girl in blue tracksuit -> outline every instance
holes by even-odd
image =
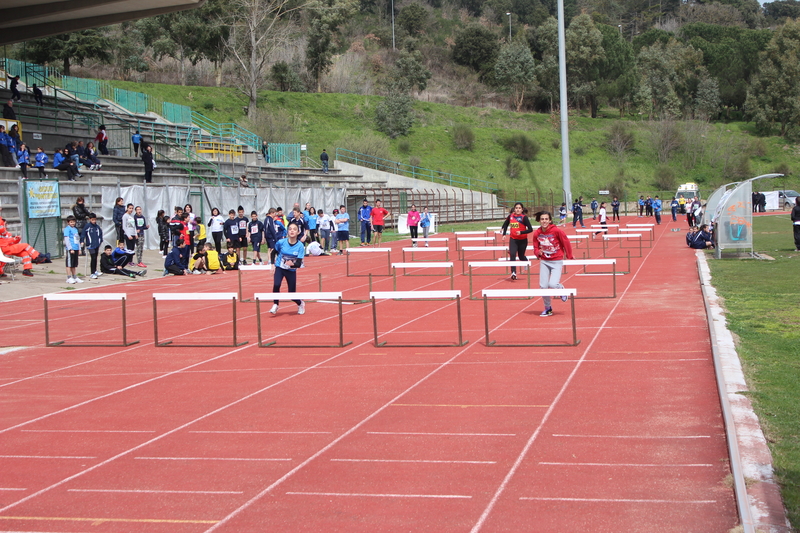
[[[288,292],[292,293],[296,292],[296,270],[302,267],[302,263],[305,252],[304,244],[298,240],[300,229],[296,223],[289,223],[287,230],[287,237],[276,242],[275,249],[277,256],[274,264],[275,270],[274,276],[273,293],[279,293],[283,278],[287,281]],[[305,305],[303,301],[299,300],[293,300],[298,306],[298,314],[304,314],[305,310]],[[274,300],[274,304],[270,310],[273,315],[277,314],[279,304],[279,300]]]
[[[27,168],[30,164],[30,154],[28,148],[23,142],[17,152],[17,157],[21,172],[23,177],[27,179]]]
[[[37,147],[37,152],[35,156],[35,166],[38,170],[40,178],[48,178],[45,168],[49,160],[48,156],[41,147]]]

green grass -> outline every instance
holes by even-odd
[[[391,140],[392,159],[408,164],[411,157],[419,159],[421,167],[493,182],[502,190],[536,191],[561,196],[561,148],[556,144],[560,138],[557,116],[554,121],[549,114],[518,113],[490,108],[461,107],[418,101],[415,105],[416,121],[409,136]],[[622,168],[627,181],[626,196],[631,200],[639,194],[656,194],[653,180],[657,160],[647,141],[646,123],[633,119],[625,120],[637,137],[635,148],[623,162],[617,161],[605,148],[606,134],[611,125],[619,120],[616,110],[601,110],[601,118],[593,119],[578,111],[571,117],[570,134],[572,195],[592,196],[609,185]],[[337,147],[346,148],[339,141],[349,134],[373,133],[374,110],[382,97],[347,94],[324,94],[262,91],[258,106],[264,110],[283,109],[292,117],[294,142],[306,144],[311,155],[327,148],[330,153]],[[670,162],[679,183],[693,181],[700,184],[702,194],[707,195],[718,185],[738,180],[724,174],[721,162],[710,160],[722,150],[749,154],[749,177],[773,171],[781,164],[796,168],[795,147],[776,137],[764,138],[766,154],[758,157],[747,147],[753,142],[752,125],[745,123],[717,123],[703,139],[713,145],[706,149],[703,157],[694,161],[685,153],[676,155]],[[166,101],[186,105],[218,122],[242,122],[244,99],[234,88],[190,87],[110,81],[113,86],[151,94]],[[505,158],[511,154],[497,142],[515,132],[524,132],[539,142],[541,149],[536,160],[523,166],[522,177],[513,180],[506,177]],[[452,127],[460,123],[472,127],[475,134],[474,148],[470,151],[456,149],[452,137]],[[795,176],[783,182],[769,185],[798,189],[800,182]],[[409,143],[410,150],[403,154],[398,147],[400,141]]]
[[[794,252],[791,222],[786,214],[754,218],[754,242],[756,250],[774,257],[774,261],[724,259],[719,261],[711,259],[712,282],[724,299],[730,329],[738,338],[739,356],[743,364],[752,401],[772,451],[775,470],[792,526],[800,526],[800,283],[800,252]]]

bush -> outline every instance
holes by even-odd
[[[634,133],[621,122],[615,121],[612,125],[607,136],[606,142],[608,151],[620,159],[624,158],[627,152],[633,149],[635,141]]]
[[[461,150],[463,149],[472,150],[473,148],[475,137],[473,130],[469,126],[462,124],[456,124],[453,128],[453,138],[456,148]]]
[[[561,146],[561,139],[559,138],[555,138],[557,139],[553,139],[551,143],[552,147],[557,150],[560,150]]]
[[[577,146],[575,147],[574,148],[574,152],[577,156],[581,156],[585,155],[586,151],[586,150],[585,146]]]
[[[348,134],[343,137],[338,144],[343,148],[365,155],[380,159],[389,160],[391,155],[389,141],[384,137],[369,132],[358,135],[354,134]],[[373,168],[379,168],[376,164]]]
[[[516,154],[516,156],[525,161],[531,161],[535,160],[540,150],[540,146],[537,141],[529,137],[523,133],[517,133],[506,139],[500,141],[500,144],[506,149]]]
[[[409,153],[410,149],[410,142],[406,140],[399,141],[397,147],[399,152],[405,154]]]
[[[766,142],[762,138],[757,138],[752,141],[751,146],[751,151],[754,157],[764,157],[768,152],[768,148]]]
[[[791,170],[788,164],[784,162],[785,163],[781,163],[775,168],[774,173],[777,173],[782,174],[787,176],[792,174]]]
[[[518,178],[521,174],[522,170],[522,163],[510,155],[505,160],[506,173],[509,178],[514,179]]]
[[[413,108],[413,100],[409,95],[398,92],[393,92],[388,95],[385,100],[376,106],[375,116],[376,128],[377,129],[391,138],[395,138],[399,136],[404,136],[408,134],[414,121]]]
[[[274,107],[270,110],[264,109],[257,109],[252,118],[243,120],[243,127],[262,137],[266,141],[272,143],[291,143],[295,142],[295,138],[294,121],[291,114],[285,109],[278,107]]]
[[[660,165],[655,169],[654,184],[656,189],[662,191],[671,191],[676,189],[677,183],[674,170],[666,165]]]
[[[409,159],[409,165],[413,166],[414,167],[419,167],[421,163],[421,159],[420,158],[415,156],[411,156]]]
[[[611,181],[607,187],[611,196],[619,198],[624,198],[625,192],[625,188],[626,182],[624,169],[620,168],[618,171],[617,176]]]

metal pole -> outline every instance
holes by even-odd
[[[393,50],[397,49],[396,48],[395,43],[395,27],[394,6],[394,1],[392,0],[391,4],[391,8],[392,14],[391,12],[392,26],[392,40]]]
[[[511,41],[512,37],[511,14],[512,13],[508,12],[506,14],[509,18],[509,44]]]
[[[567,202],[572,198],[571,191],[570,164],[569,151],[568,128],[568,108],[567,93],[566,60],[565,30],[564,19],[564,0],[558,0],[557,5],[558,17],[559,69],[560,99],[561,137],[562,157],[562,187],[566,197],[563,201]]]

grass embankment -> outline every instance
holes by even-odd
[[[415,105],[416,120],[410,136],[390,140],[390,159],[404,163],[418,161],[417,166],[496,183],[499,189],[561,194],[561,155],[558,117],[534,113],[519,113],[488,108],[467,108],[417,101]],[[692,181],[700,183],[702,194],[707,196],[717,185],[739,180],[732,175],[737,170],[749,177],[774,171],[782,165],[792,169],[796,166],[797,148],[776,137],[757,139],[752,135],[752,125],[744,123],[718,123],[705,127],[703,122],[693,122],[682,133],[683,146],[671,155],[669,162],[677,183]],[[570,139],[572,189],[574,195],[595,196],[599,190],[608,189],[621,172],[626,186],[625,196],[631,200],[641,194],[657,194],[654,177],[659,162],[649,139],[652,123],[633,120],[623,121],[636,137],[634,148],[621,160],[606,150],[606,140],[612,124],[620,121],[616,110],[604,110],[607,117],[592,119],[578,112],[571,118]],[[347,148],[339,141],[354,134],[374,133],[374,111],[382,97],[347,94],[321,94],[262,91],[259,107],[267,112],[280,110],[291,118],[292,141],[306,144],[312,157],[325,148],[331,153],[336,147]],[[111,81],[114,86],[150,94],[169,102],[186,105],[218,122],[240,122],[244,121],[242,96],[235,88],[191,87]],[[524,132],[539,143],[540,151],[535,161],[522,163],[521,177],[514,179],[506,177],[506,158],[512,154],[497,142],[517,132]],[[457,150],[451,135],[455,124],[464,124],[472,128],[475,138],[473,150]],[[773,185],[796,189],[798,181],[794,178]]]
[[[800,282],[800,252],[795,252],[789,215],[755,217],[753,224],[755,249],[776,258],[771,261],[724,259],[719,261],[710,259],[713,284],[724,299],[729,327],[738,337],[738,351],[745,370],[750,396],[771,448],[776,473],[791,523],[796,528],[800,523]]]

